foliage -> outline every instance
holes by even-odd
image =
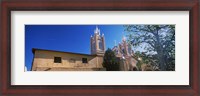
[[[144,60],[144,62],[149,63],[150,63],[155,66],[159,66],[160,70],[164,71],[167,70],[175,70],[175,25],[125,25],[125,30],[128,34],[128,41],[135,47],[144,46],[144,50],[145,50],[144,54],[142,54],[142,56]]]
[[[143,64],[151,65],[155,70],[158,66],[158,64],[156,60],[156,56],[155,55],[145,54],[145,52],[141,52],[137,51],[134,53],[134,58],[136,58],[138,62],[137,64],[137,68],[138,66],[139,70],[143,70],[141,68],[142,63]]]
[[[103,62],[103,67],[105,67],[107,71],[119,71],[120,70],[120,66],[118,60],[117,62],[117,57],[116,57],[114,52],[109,48],[108,48],[105,53],[104,55]]]

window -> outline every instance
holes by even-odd
[[[61,63],[62,59],[61,61],[61,57],[54,57],[54,63]]]
[[[100,39],[98,40],[99,44],[99,49],[102,50],[103,50],[103,44],[101,40]]]
[[[88,63],[87,58],[82,58],[82,63]]]
[[[125,49],[122,49],[123,54],[125,54]]]
[[[114,51],[116,56],[118,54],[118,50],[116,49]]]

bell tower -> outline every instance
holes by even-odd
[[[104,48],[106,48],[105,45],[105,38],[103,33],[101,36],[100,31],[100,29],[98,27],[97,25],[96,28],[94,31],[94,35],[92,37],[92,34],[90,40],[91,38],[90,42],[91,41],[90,43],[91,47],[91,54],[102,55],[104,55],[106,49]]]

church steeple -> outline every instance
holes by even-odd
[[[96,28],[94,31],[94,33],[100,35],[100,30],[97,25]]]
[[[124,36],[124,32],[122,32],[122,41],[126,41],[126,37]]]
[[[122,41],[126,41],[126,37],[124,35],[122,38]]]
[[[98,54],[96,55],[104,54],[105,50],[105,38],[103,33],[101,37],[100,30],[97,25],[94,31],[94,36],[91,36],[91,54]]]

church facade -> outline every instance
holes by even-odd
[[[106,69],[102,67],[104,52],[105,54],[106,47],[104,34],[100,34],[100,30],[97,26],[96,29],[94,31],[94,35],[90,37],[90,46],[91,54],[85,54],[68,52],[56,51],[52,50],[38,49],[32,49],[34,56],[32,63],[32,71],[106,71]],[[130,46],[126,41],[124,37],[121,44],[120,42],[118,46],[114,46],[112,50],[113,50],[120,61],[121,69],[121,71],[125,71],[132,70],[135,68],[136,68],[136,63],[138,62],[131,56],[134,54]]]
[[[121,70],[126,71],[131,71],[138,70],[136,66],[137,62],[138,61],[133,58],[134,53],[132,49],[130,44],[128,43],[127,42],[125,37],[123,37],[121,43],[120,42],[117,46],[116,44],[112,49],[113,52],[114,50],[115,56],[119,59],[120,63],[120,66]]]

